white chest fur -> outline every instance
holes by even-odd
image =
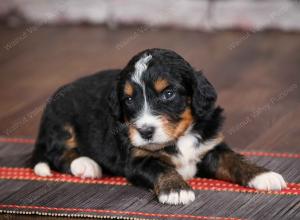
[[[215,139],[212,139],[202,143],[197,140],[197,136],[195,134],[188,132],[183,136],[178,139],[176,146],[177,146],[178,154],[172,156],[172,160],[176,166],[176,170],[185,180],[190,179],[194,177],[197,171],[197,164],[208,151],[213,149],[213,148],[223,140],[219,138],[219,137]]]

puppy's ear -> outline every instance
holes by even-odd
[[[112,86],[111,89],[110,93],[108,97],[108,104],[109,110],[112,115],[116,121],[121,121],[122,118],[121,105],[119,98],[118,89],[118,81],[116,80]]]
[[[209,110],[213,108],[215,103],[217,99],[217,95],[216,91],[212,85],[210,83],[204,76],[202,72],[198,72],[194,71],[193,73],[192,88],[192,108],[195,115],[199,118],[204,116]]]

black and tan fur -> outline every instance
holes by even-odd
[[[65,86],[57,91],[52,100],[46,107],[41,121],[40,130],[33,155],[33,165],[43,162],[49,165],[51,169],[71,174],[70,164],[78,157],[88,157],[96,162],[107,174],[124,176],[135,185],[152,189],[159,196],[191,189],[178,170],[180,166],[184,166],[189,163],[181,163],[182,154],[185,154],[185,145],[180,142],[189,144],[190,139],[194,141],[191,149],[199,153],[195,161],[190,162],[195,164],[197,171],[194,176],[221,179],[247,186],[251,180],[260,174],[267,172],[267,170],[252,164],[247,161],[240,155],[232,151],[222,139],[218,139],[223,120],[222,109],[215,105],[217,97],[216,91],[201,72],[195,70],[181,57],[173,51],[161,49],[150,49],[142,52],[133,57],[124,69],[103,71],[80,79]],[[179,199],[172,204],[185,203]],[[216,145],[210,146],[210,141]],[[167,198],[166,203],[172,203]]]

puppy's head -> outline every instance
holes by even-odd
[[[115,106],[114,111],[118,111],[118,115],[121,116],[128,127],[128,132],[129,138],[133,146],[144,148],[150,150],[157,150],[173,143],[189,129],[190,129],[193,123],[201,123],[201,118],[213,107],[216,100],[216,93],[214,89],[211,85],[201,73],[197,72],[181,57],[173,51],[161,49],[150,49],[142,52],[133,57],[126,67],[121,71],[117,89],[117,96],[119,107]]]

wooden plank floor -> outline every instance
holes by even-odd
[[[147,29],[139,27],[122,28],[117,30],[109,30],[103,27],[37,27],[30,33],[26,27],[14,29],[0,27],[0,131],[1,135],[13,136],[32,137],[36,136],[42,108],[51,94],[58,87],[77,78],[99,70],[111,68],[122,68],[135,53],[146,48],[159,47],[173,49],[183,56],[197,69],[202,69],[209,79],[217,88],[219,95],[218,103],[224,107],[227,118],[224,128],[224,133],[228,142],[236,149],[249,150],[264,150],[280,152],[300,152],[300,83],[300,34],[293,34],[274,32],[246,34],[242,32],[227,32],[205,33],[170,30]],[[234,43],[236,48],[230,49]]]

